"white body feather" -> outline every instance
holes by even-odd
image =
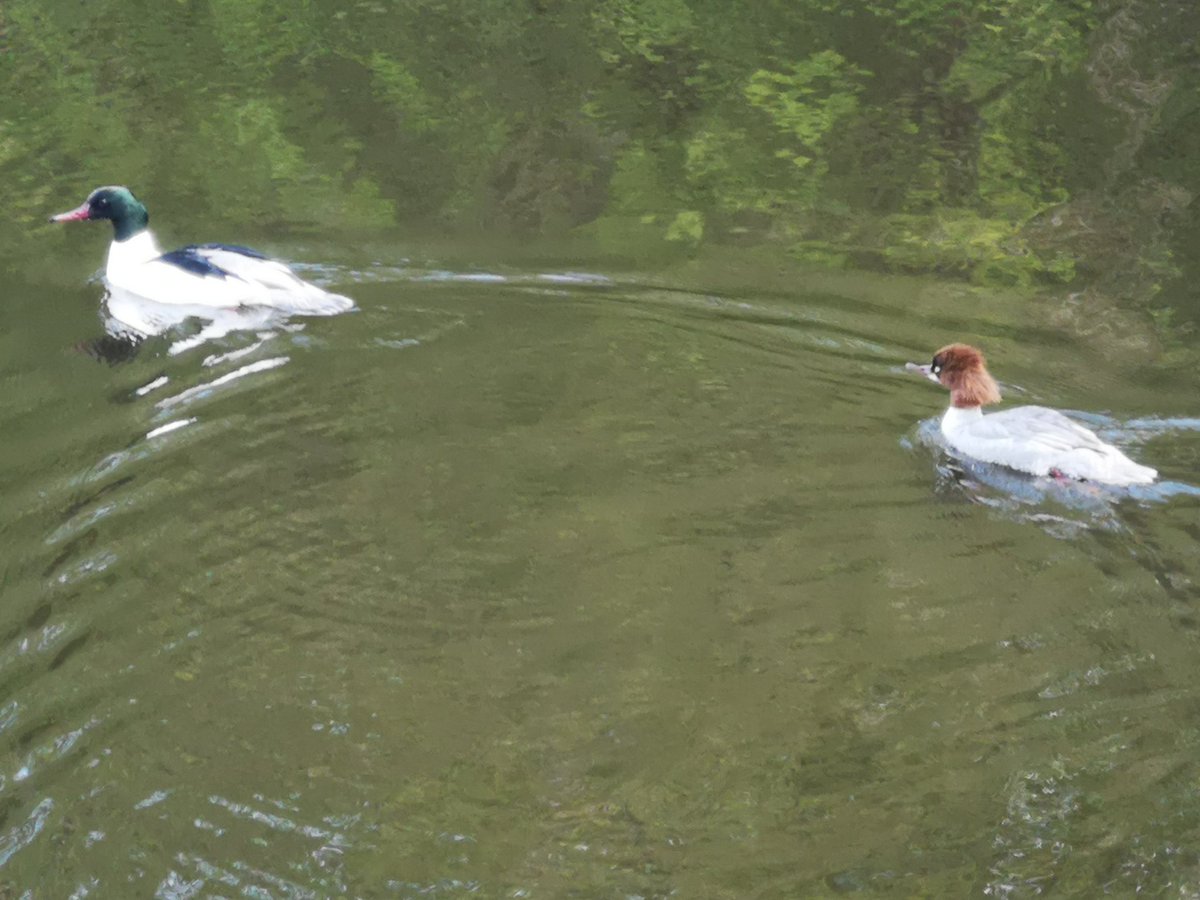
[[[1153,482],[1157,476],[1157,470],[1137,463],[1087,429],[1056,410],[1037,406],[1025,406],[985,415],[978,406],[964,409],[950,407],[941,420],[941,430],[953,448],[970,457],[1041,476],[1057,472],[1068,477],[1117,485],[1145,484]]]
[[[307,315],[334,315],[354,308],[354,302],[346,297],[328,292],[299,278],[284,264],[273,260],[258,258],[222,248],[196,247],[191,252],[227,274],[204,274],[188,270],[162,259],[162,253],[150,232],[145,230],[124,241],[114,241],[110,246],[105,275],[110,287],[160,304],[198,307],[206,309],[262,306],[288,313]]]

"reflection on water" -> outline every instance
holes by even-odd
[[[87,347],[91,354],[110,363],[127,361],[146,339],[161,335],[172,335],[167,351],[172,356],[240,331],[272,330],[284,326],[294,313],[277,307],[247,305],[231,307],[217,307],[193,304],[157,302],[114,286],[107,286],[103,300],[102,313],[105,336],[88,342]],[[180,334],[184,327],[193,325],[192,334]]]
[[[835,893],[1026,896],[1101,884],[1118,896],[1192,882],[1200,814],[1193,731],[1198,637],[1193,422],[1138,379],[1146,357],[1109,353],[1101,398],[1083,354],[994,301],[974,320],[955,291],[899,281],[729,283],[681,275],[678,284],[556,269],[398,265],[327,271],[334,284],[356,283],[357,315],[235,328],[173,353],[188,324],[174,326],[117,367],[64,352],[88,326],[84,318],[6,319],[45,338],[6,346],[1,452],[4,610],[0,611],[0,774],[8,799],[0,826],[0,882],[51,896],[746,896],[811,896]],[[1161,468],[1165,484],[1121,495],[1014,475],[947,457],[936,444],[935,397],[895,368],[916,349],[961,334],[982,334],[1015,378],[1058,405],[1112,411],[1096,425]]]
[[[166,333],[192,321],[202,324],[195,334],[172,341],[168,349],[169,353],[176,354],[200,345],[206,341],[221,338],[235,331],[250,331],[267,328],[286,320],[285,315],[269,307],[238,307],[225,309],[181,304],[157,303],[115,288],[109,288],[104,301],[104,325],[107,336],[136,346],[149,337]]]

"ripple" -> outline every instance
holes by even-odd
[[[270,829],[284,833],[297,833],[312,839],[326,840],[335,836],[332,832],[316,826],[297,823],[291,818],[257,809],[247,804],[232,801],[218,795],[209,796],[209,802],[215,806],[226,810],[236,817],[267,826]],[[258,801],[263,802],[261,796]]]
[[[1139,867],[1138,884],[1161,887],[1174,872],[1160,854],[1200,824],[1195,727],[1198,575],[1194,494],[1109,494],[976,466],[943,453],[933,419],[908,431],[928,402],[888,367],[937,328],[1004,329],[954,304],[907,296],[889,280],[876,298],[762,288],[686,288],[629,276],[400,264],[321,276],[361,284],[356,317],[224,335],[193,354],[170,354],[164,337],[112,369],[72,355],[28,368],[35,385],[9,408],[16,447],[7,459],[5,605],[0,614],[0,756],[10,819],[54,837],[7,861],[3,877],[18,891],[300,897],[392,893],[703,895],[715,884],[754,884],[770,895],[805,896],[852,890],[951,896],[1113,882],[1118,866]],[[1190,440],[1189,420],[1104,420],[1101,426],[1152,435],[1163,456]],[[1154,408],[1131,388],[1123,409]]]
[[[253,362],[221,376],[186,389],[174,395],[156,401],[156,407],[160,410],[167,410],[176,406],[189,404],[200,398],[210,397],[215,389],[221,388],[250,375],[278,368],[290,362],[290,356],[280,356]]]
[[[5,866],[14,855],[31,844],[43,830],[50,814],[54,808],[54,802],[48,798],[43,798],[32,810],[25,821],[4,833],[0,833],[0,867]]]
[[[446,269],[378,262],[367,268],[347,268],[328,265],[294,265],[295,270],[312,273],[324,282],[347,283],[378,283],[382,284],[411,282],[456,283],[487,285],[519,285],[539,282],[575,286],[606,286],[615,283],[605,274],[584,271],[540,272],[535,273],[516,271],[503,273],[490,271]]]
[[[175,420],[156,427],[146,433],[145,439],[149,441],[192,424],[199,420],[195,417],[190,418]]]

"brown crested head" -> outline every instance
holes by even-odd
[[[936,375],[941,384],[951,390],[951,402],[954,407],[966,408],[998,403],[1002,399],[998,386],[987,370],[984,355],[976,348],[966,344],[956,343],[941,348],[934,356],[930,368],[931,374]]]

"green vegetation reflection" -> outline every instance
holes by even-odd
[[[185,208],[190,219],[255,228],[370,233],[393,227],[584,238],[604,253],[687,255],[713,243],[769,243],[805,261],[947,275],[981,283],[1094,285],[1115,296],[1151,301],[1180,269],[1200,235],[1184,214],[1198,186],[1196,34],[1200,14],[1189,4],[1076,0],[895,0],[770,2],[733,6],[708,0],[605,0],[599,3],[479,0],[360,0],[354,3],[204,0],[168,4],[10,0],[0,12],[0,70],[7,96],[0,114],[0,155],[7,215],[0,229],[10,248],[35,239],[44,212],[98,183],[119,181]]]

